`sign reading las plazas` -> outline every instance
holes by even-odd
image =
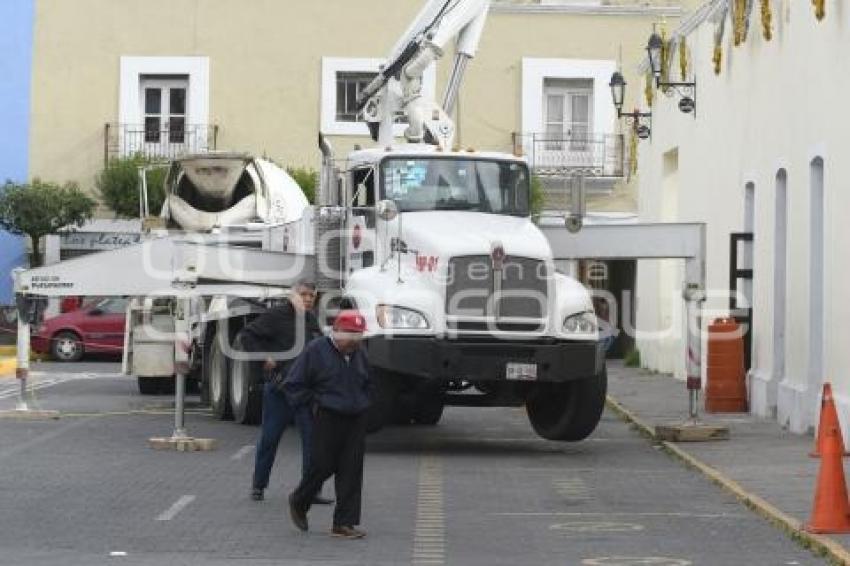
[[[137,244],[142,241],[142,233],[115,232],[67,232],[60,234],[61,248],[67,250],[87,250],[96,251],[109,250]]]

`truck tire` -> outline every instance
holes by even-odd
[[[411,413],[412,419],[415,424],[432,426],[438,424],[442,417],[445,405],[443,396],[443,392],[436,384],[430,383],[420,387],[415,397]]]
[[[229,420],[233,418],[230,401],[229,372],[229,361],[224,353],[220,335],[216,333],[209,351],[208,376],[210,404],[213,415],[220,420]]]
[[[230,387],[230,397],[234,420],[239,424],[254,425],[261,421],[262,409],[262,389],[257,374],[256,364],[246,360],[231,360]]]
[[[137,382],[140,395],[158,395],[160,391],[160,384],[157,377],[149,377],[139,375],[141,376],[137,376]]]
[[[601,373],[595,376],[566,383],[541,383],[536,386],[526,402],[526,408],[529,419],[536,433],[547,440],[568,441],[581,441],[592,433],[598,424],[604,408],[607,389],[607,373],[604,368]]]
[[[413,412],[413,420],[416,424],[432,426],[438,424],[442,417],[445,405],[442,399],[438,396],[431,396],[418,399]]]
[[[375,381],[375,390],[372,404],[367,413],[367,432],[371,434],[379,431],[386,425],[393,421],[397,407],[398,387],[391,373],[377,368],[373,368],[373,378]]]

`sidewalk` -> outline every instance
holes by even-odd
[[[15,346],[0,346],[0,378],[14,376],[16,368]]]
[[[750,507],[787,531],[795,538],[828,554],[839,563],[850,564],[850,535],[812,535],[802,531],[802,525],[808,520],[811,510],[819,461],[808,456],[814,445],[813,437],[792,434],[784,430],[777,422],[743,414],[710,415],[703,412],[701,395],[700,417],[704,423],[729,426],[730,440],[698,443],[678,443],[658,442],[670,453],[698,469],[712,480],[731,492]],[[620,362],[608,362],[609,407],[631,421],[644,433],[654,437],[654,426],[684,422],[688,411],[688,398],[685,383],[667,375],[623,367]]]

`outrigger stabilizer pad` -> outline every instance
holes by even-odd
[[[687,423],[671,425],[660,425],[655,427],[655,435],[658,440],[673,442],[700,442],[724,440],[728,440],[730,436],[729,427],[718,425],[712,425],[690,422]]]
[[[217,442],[215,439],[186,437],[153,437],[148,440],[149,446],[154,449],[159,450],[174,450],[180,452],[211,451],[217,449]]]

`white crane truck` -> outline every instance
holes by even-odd
[[[326,322],[340,305],[351,304],[366,316],[368,328],[365,344],[378,386],[369,427],[374,430],[389,422],[438,423],[445,406],[524,406],[534,430],[546,439],[578,441],[592,433],[603,411],[607,382],[604,358],[589,292],[577,281],[557,271],[549,243],[530,217],[530,169],[522,156],[454,148],[455,127],[450,117],[468,60],[474,56],[489,9],[490,0],[429,0],[358,101],[376,145],[337,161],[328,142],[319,136],[322,161],[319,204],[311,207],[285,172],[270,162],[236,154],[209,154],[176,160],[166,181],[167,198],[161,216],[166,226],[137,247],[107,252],[17,274],[17,288],[24,312],[34,311],[32,297],[62,294],[134,295],[128,322],[124,368],[139,376],[141,387],[195,370],[216,416],[248,423],[259,420],[262,399],[256,373],[233,345],[240,328],[261,309],[279,299],[294,282],[305,275],[315,277],[321,294],[320,319]],[[457,54],[442,105],[425,96],[421,77],[455,38]],[[407,123],[403,144],[393,138],[393,127],[401,116]]]

